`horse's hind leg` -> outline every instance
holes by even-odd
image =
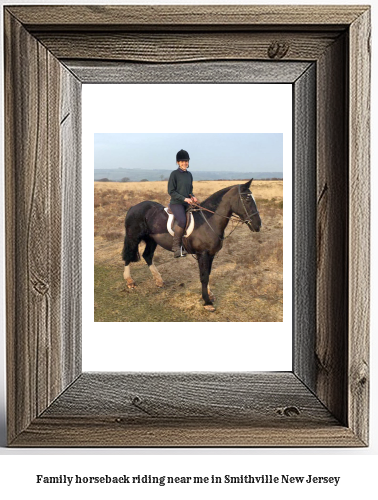
[[[143,253],[143,257],[149,267],[154,279],[156,286],[163,287],[164,283],[162,278],[159,272],[153,263],[153,257],[157,244],[151,237],[145,237],[144,240],[147,244]]]
[[[126,233],[122,255],[122,257],[125,262],[125,264],[123,276],[126,282],[128,288],[135,288],[136,284],[131,276],[130,269],[130,262],[137,262],[140,258],[138,248],[139,243],[139,239],[130,238]]]
[[[125,265],[124,270],[123,276],[126,281],[128,288],[134,288],[136,287],[136,283],[135,282],[131,276],[130,271],[130,265]]]

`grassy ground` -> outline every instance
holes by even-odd
[[[136,321],[235,322],[282,321],[283,292],[282,279],[282,240],[283,235],[282,218],[283,212],[282,181],[259,181],[253,183],[252,188],[263,222],[263,230],[259,233],[252,233],[244,226],[237,229],[224,243],[224,247],[215,258],[209,284],[216,297],[216,313],[210,313],[204,310],[197,261],[189,255],[186,259],[173,259],[172,254],[159,247],[155,253],[154,262],[165,282],[165,288],[157,288],[143,259],[131,267],[132,275],[138,286],[134,289],[128,289],[123,279],[123,264],[121,257],[124,233],[124,218],[129,207],[148,198],[166,205],[170,199],[166,193],[166,182],[122,183],[95,183],[95,321],[121,322]],[[199,200],[203,200],[212,193],[235,183],[231,181],[205,181],[195,183],[194,191]]]

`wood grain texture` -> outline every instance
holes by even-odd
[[[293,347],[293,371],[312,391],[316,391],[317,370],[315,354],[316,332],[316,170],[316,67],[313,63],[298,79],[293,87],[294,114],[293,118],[294,142],[293,160],[294,168],[293,181],[294,217],[293,260],[294,270],[293,277],[295,290],[293,312],[294,316]]]
[[[370,63],[370,38],[371,34],[370,19],[370,11],[366,11],[350,28],[350,68],[351,76],[349,100],[350,144],[349,154],[350,158],[349,221],[349,283],[349,369],[349,427],[366,442],[368,442],[369,388],[369,353],[370,273],[370,248],[368,243],[370,234]]]
[[[7,124],[5,142],[6,182],[6,252],[8,261],[7,272],[7,295],[8,433],[10,441],[52,402],[72,380],[63,378],[64,365],[61,358],[64,353],[62,342],[62,326],[61,261],[66,257],[62,253],[62,176],[60,158],[60,118],[61,64],[13,18],[5,15],[5,113]]]
[[[320,399],[341,422],[347,424],[348,324],[348,186],[349,182],[348,169],[348,114],[345,104],[347,100],[347,81],[345,77],[347,69],[347,35],[340,37],[324,54],[317,66],[318,83],[317,90],[318,107],[317,112],[317,245],[317,324],[316,347],[317,371],[316,392]]]
[[[86,61],[62,60],[63,64],[83,83],[167,83],[268,83],[273,82],[292,83],[304,73],[311,63],[304,62],[274,62],[242,61],[236,62],[232,61],[206,62],[178,64],[146,64],[135,63]]]
[[[8,322],[7,326],[9,351],[8,365],[14,372],[8,383],[9,418],[8,425],[9,434],[12,438],[30,423],[60,392],[56,382],[60,374],[55,374],[52,356],[52,350],[60,314],[60,304],[55,294],[60,272],[60,233],[53,229],[60,228],[60,188],[59,170],[53,168],[59,148],[56,131],[53,127],[56,101],[56,67],[52,64],[47,52],[17,21],[7,16],[6,21],[5,73],[6,77],[6,104],[5,115],[9,121],[6,138],[6,196],[9,201],[7,208],[6,231],[7,256],[12,255],[15,264],[7,276],[8,293],[13,300],[8,299],[7,312]],[[47,113],[48,92],[52,91],[50,112],[53,119],[50,126]],[[18,45],[23,45],[23,52],[19,53],[17,49]],[[54,345],[54,354],[60,346]]]
[[[55,402],[14,442],[13,446],[32,446],[36,444],[47,446],[67,446],[67,442],[82,446],[101,446],[104,441],[111,446],[289,446],[298,443],[298,432],[304,446],[322,445],[331,447],[337,442],[342,446],[360,446],[361,444],[347,428],[343,428],[339,423],[297,377],[291,373],[242,374],[238,373],[114,374],[92,373],[83,375]]]
[[[202,419],[235,421],[259,424],[264,420],[265,424],[279,425],[284,422],[291,422],[309,425],[322,422],[337,425],[337,421],[329,412],[292,372],[267,372],[263,373],[139,373],[85,373],[62,394],[43,414],[43,418],[71,416],[87,418],[91,416],[110,417],[134,421],[175,419],[185,421]]]
[[[171,63],[178,62],[208,60],[278,60],[282,59],[289,60],[312,61],[320,57],[329,45],[333,43],[338,36],[338,32],[312,33],[247,32],[194,33],[112,32],[80,32],[60,31],[58,32],[39,32],[35,33],[36,38],[56,57],[60,59],[70,59],[147,62]]]
[[[209,26],[229,27],[234,26],[250,26],[256,29],[267,25],[284,26],[286,30],[288,26],[296,26],[333,25],[338,27],[349,25],[366,10],[366,6],[314,6],[292,5],[288,6],[268,5],[230,5],[204,6],[196,5],[122,6],[47,6],[12,6],[6,8],[30,30],[44,27],[53,28],[62,27],[74,29],[86,27],[91,28],[107,26],[124,28],[133,26],[143,29],[152,25],[172,28],[176,26],[185,27],[192,26],[196,27]]]
[[[61,288],[62,312],[62,387],[66,387],[81,374],[82,346],[81,342],[82,298],[82,261],[81,256],[82,224],[81,220],[82,196],[81,146],[82,142],[81,123],[81,82],[61,64],[61,95],[60,132],[61,156],[60,160],[62,180],[61,194],[62,198],[62,237],[63,251],[60,265],[62,272]]]
[[[310,427],[262,427],[245,424],[210,422],[205,422],[197,424],[192,421],[188,423],[171,422],[155,424],[154,422],[130,425],[123,425],[122,421],[111,419],[94,417],[89,419],[56,418],[48,419],[39,418],[32,422],[28,429],[17,437],[11,446],[18,447],[65,447],[69,446],[80,447],[187,447],[291,447],[295,446],[312,447],[359,447],[363,445],[351,430],[342,426],[331,426],[327,424]]]

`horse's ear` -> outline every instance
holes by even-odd
[[[244,186],[246,189],[250,189],[251,183],[252,185],[253,177],[251,180],[244,184]]]

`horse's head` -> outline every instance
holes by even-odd
[[[262,224],[260,216],[257,208],[256,203],[250,188],[253,179],[244,184],[239,185],[237,188],[233,211],[246,222],[250,230],[254,232],[259,232],[261,228]]]

